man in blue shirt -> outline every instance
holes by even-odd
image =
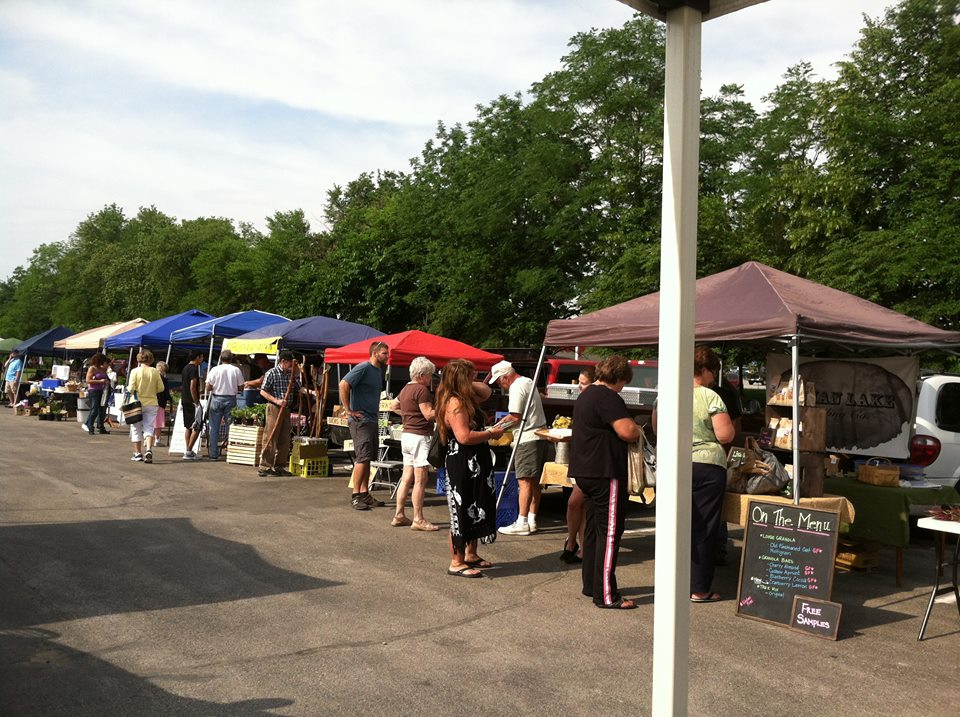
[[[358,510],[367,510],[375,506],[383,506],[384,502],[374,499],[369,492],[370,462],[376,458],[379,447],[378,418],[380,394],[383,388],[382,370],[386,365],[389,358],[389,348],[384,342],[376,341],[371,344],[369,360],[354,367],[339,383],[341,405],[348,409],[350,434],[354,445],[355,461],[352,475],[353,491],[351,499],[352,506]]]
[[[23,361],[18,351],[13,349],[5,365],[6,370],[4,376],[6,392],[10,406],[15,408],[16,399],[18,388],[21,378],[23,366]]]

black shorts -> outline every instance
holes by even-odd
[[[188,429],[192,429],[196,416],[196,405],[182,400],[181,399],[183,422],[184,427]]]

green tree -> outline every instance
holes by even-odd
[[[960,0],[906,0],[887,10],[883,19],[869,19],[849,60],[841,63],[839,76],[830,94],[830,109],[824,116],[830,188],[828,212],[844,214],[848,221],[822,237],[821,250],[810,252],[819,259],[811,271],[814,277],[944,328],[960,329],[960,131],[955,111],[960,104]]]

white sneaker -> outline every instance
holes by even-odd
[[[528,522],[529,534],[533,534],[537,532],[537,526],[536,521],[534,521],[528,520]]]
[[[198,459],[198,456],[193,452],[185,452],[182,457],[183,460],[193,461]]]
[[[530,525],[525,521],[522,522],[518,519],[515,523],[499,528],[499,533],[507,535],[518,535],[523,536],[530,535]]]
[[[91,433],[91,431],[89,427],[84,423],[85,424],[81,424],[81,427],[85,432],[90,433]]]
[[[135,453],[131,458],[131,461],[139,462],[143,462],[144,460],[143,455],[139,453]]]

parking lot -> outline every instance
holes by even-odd
[[[352,511],[343,467],[331,479],[259,478],[251,467],[217,463],[186,463],[160,449],[153,465],[132,463],[126,435],[88,436],[74,423],[43,423],[0,410],[0,704],[4,715],[409,715],[644,714],[650,711],[653,613],[654,510],[632,506],[617,573],[623,592],[641,604],[637,611],[601,611],[580,595],[578,570],[559,561],[564,531],[560,491],[548,492],[541,513],[542,530],[531,537],[502,537],[480,553],[497,565],[482,581],[447,577],[447,535],[389,527],[392,508]],[[691,607],[689,713],[695,715],[956,715],[956,670],[960,660],[960,621],[955,604],[937,604],[923,643],[915,640],[933,578],[933,543],[923,535],[906,551],[904,588],[895,588],[892,550],[873,572],[838,574],[832,598],[844,606],[838,642],[823,640],[734,614],[740,531],[732,531],[731,565],[719,568],[716,587],[728,600]],[[446,501],[428,492],[427,519],[446,526]]]

